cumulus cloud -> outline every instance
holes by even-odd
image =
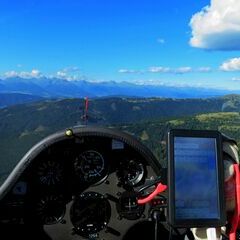
[[[32,69],[30,72],[24,71],[19,72],[12,70],[14,71],[9,71],[4,74],[5,77],[7,78],[14,77],[29,78],[39,78],[43,76],[40,71],[36,69]]]
[[[58,71],[57,72],[57,76],[60,77],[66,77],[74,73],[77,74],[75,73],[80,72],[80,68],[75,66],[68,66],[70,67],[66,67]]]
[[[59,78],[64,79],[70,81],[76,80],[84,78],[85,79],[86,77],[85,76],[81,76],[80,73],[80,68],[76,66],[68,66],[70,67],[66,67],[58,71],[57,70],[56,77]]]
[[[205,73],[210,72],[213,70],[209,67],[201,67],[197,69],[197,72],[202,72]]]
[[[190,40],[190,45],[194,47],[216,50],[240,50],[240,0],[211,0],[210,6],[206,6],[199,12],[193,15],[190,22],[190,26],[192,29],[192,36]]]
[[[14,70],[5,72],[2,77],[5,78],[19,77],[28,79],[29,78],[39,78],[43,77],[52,78],[59,78],[71,81],[82,79],[87,79],[87,77],[80,74],[80,70],[78,67],[72,66],[74,67],[67,67],[57,71],[57,72],[49,74],[45,74],[41,73],[38,69],[33,69],[30,71],[18,71]]]
[[[136,79],[138,80],[133,80],[133,83],[139,85],[147,85],[150,86],[148,85],[158,86],[156,85],[160,86],[164,86],[165,84],[162,80],[156,79]]]
[[[35,77],[40,77],[41,76],[41,72],[39,70],[35,69],[34,69],[30,72],[30,76]]]
[[[180,67],[175,69],[175,68],[166,67],[160,66],[156,66],[154,67],[150,67],[148,70],[148,72],[153,73],[165,73],[182,74],[191,72],[194,70],[190,67]]]
[[[191,67],[181,67],[176,69],[175,68],[174,73],[179,74],[189,73],[193,71]]]
[[[63,71],[57,71],[57,77],[63,78],[67,77],[67,73]]]
[[[173,68],[161,66],[154,66],[150,67],[146,70],[137,70],[121,69],[117,71],[120,73],[130,74],[139,73],[161,73],[178,74],[184,74],[194,72],[205,73],[210,72],[212,71],[210,67],[200,67],[195,69],[191,67],[188,66],[184,67]]]
[[[149,72],[154,73],[166,73],[171,71],[172,70],[168,67],[156,66],[154,67],[150,67],[148,70]]]
[[[143,73],[143,71],[137,70],[125,69],[121,69],[117,71],[120,73],[124,73],[128,74],[135,73]]]
[[[80,70],[80,68],[76,66],[71,66],[67,67],[61,70],[64,72],[79,72]]]
[[[13,77],[17,77],[19,75],[18,72],[17,72],[13,70],[14,71],[9,71],[4,73],[4,76],[7,78]]]
[[[220,65],[220,70],[229,72],[232,71],[240,71],[240,58],[234,58],[230,59],[222,63],[221,67]]]

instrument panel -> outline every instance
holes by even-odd
[[[102,136],[85,136],[83,137],[75,137],[56,142],[46,147],[38,154],[34,158],[5,197],[0,203],[0,227],[7,225],[31,226],[32,229],[41,229],[51,240],[58,239],[122,239],[127,230],[135,224],[143,220],[147,220],[151,209],[151,203],[147,206],[138,206],[132,193],[138,188],[157,177],[156,173],[143,154],[139,150],[124,142],[114,138]]]

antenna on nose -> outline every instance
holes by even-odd
[[[88,115],[89,101],[88,97],[85,97],[84,100],[84,105],[82,118],[83,122],[83,124],[87,126],[88,124]]]

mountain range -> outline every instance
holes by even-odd
[[[113,81],[105,82],[93,82],[82,80],[78,80],[70,81],[65,79],[41,77],[42,78],[32,78],[10,77],[12,78],[0,79],[0,93],[18,93],[50,98],[69,98],[96,97],[118,96],[123,97],[157,97],[180,98],[203,98],[220,96],[235,93],[240,93],[240,90],[236,91],[225,90],[195,87],[181,87],[161,85],[143,85],[126,82],[117,82]]]

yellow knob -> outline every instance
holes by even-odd
[[[73,135],[73,131],[71,129],[67,129],[69,130],[66,130],[65,134],[67,135],[65,136],[72,136]]]

